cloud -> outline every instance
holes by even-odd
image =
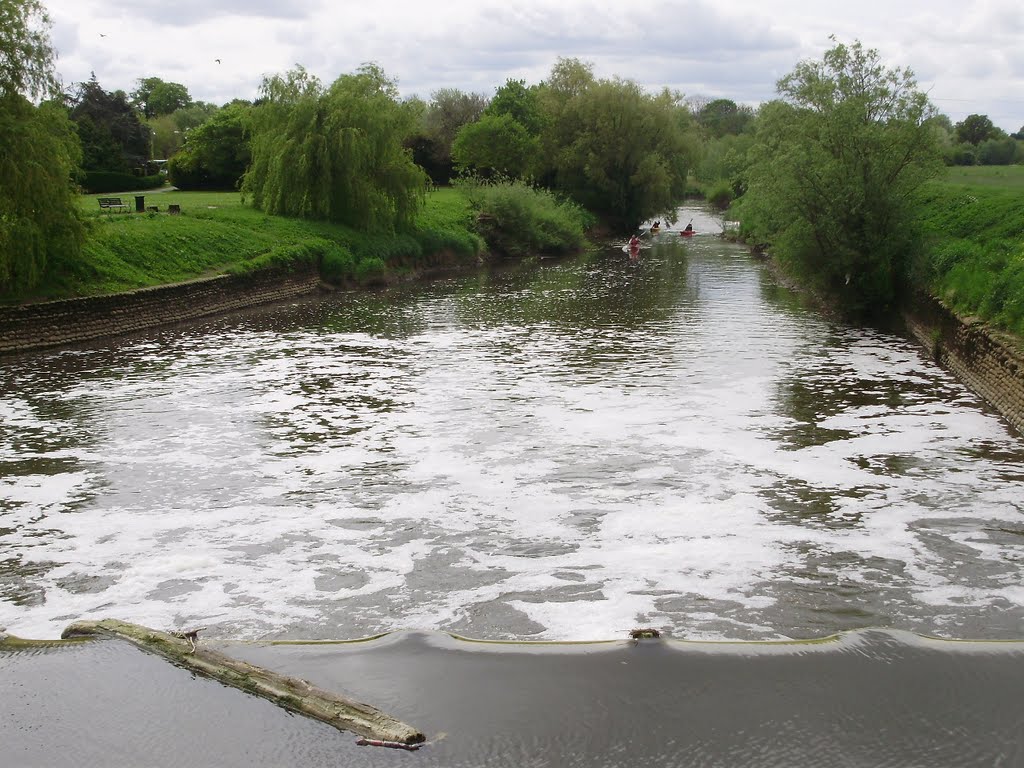
[[[105,89],[132,89],[137,78],[155,76],[185,84],[195,98],[221,103],[236,97],[253,99],[263,74],[281,72],[300,62],[327,83],[371,60],[397,81],[402,94],[426,96],[444,86],[490,95],[509,78],[540,82],[560,56],[592,62],[599,77],[622,76],[654,90],[666,86],[686,93],[719,96],[748,104],[774,97],[775,82],[802,59],[817,58],[831,45],[829,34],[877,48],[890,66],[910,66],[936,97],[966,100],[939,102],[955,121],[972,112],[1000,112],[1000,127],[1017,130],[1024,107],[1011,99],[1024,92],[1024,9],[1017,0],[857,0],[827,0],[799,5],[781,0],[637,0],[627,3],[604,0],[449,0],[442,4],[408,0],[378,0],[373,4],[342,0],[138,0],[126,5],[97,0],[44,0],[55,21],[53,36],[61,57],[57,65],[66,82],[85,80],[94,70]]]

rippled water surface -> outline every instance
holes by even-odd
[[[620,637],[639,624],[691,639],[811,638],[857,627],[891,627],[944,637],[1017,638],[1024,636],[1024,441],[902,334],[839,325],[801,307],[742,250],[713,236],[717,223],[697,210],[693,240],[667,233],[635,261],[614,246],[571,260],[462,277],[385,293],[331,296],[75,349],[0,360],[0,624],[24,637],[55,637],[70,620],[111,616],[158,627],[206,625],[212,635],[241,638],[345,638],[398,629],[445,630],[480,638],[577,639]]]

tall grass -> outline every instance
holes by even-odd
[[[931,184],[927,189],[920,212],[927,239],[924,262],[918,265],[917,280],[922,282],[960,314],[978,316],[1017,335],[1024,336],[1024,198],[1015,180],[1024,180],[1024,173],[1007,177],[1008,183],[995,184],[991,169],[967,168],[975,173],[973,184],[965,184],[962,176],[956,180]]]

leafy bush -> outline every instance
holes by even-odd
[[[721,180],[715,183],[708,188],[705,194],[708,203],[719,210],[723,210],[728,209],[735,196],[732,186],[728,181]]]
[[[137,176],[127,173],[108,171],[87,171],[82,184],[84,190],[93,194],[154,189],[163,186],[165,182],[164,177],[159,174],[148,176]]]
[[[548,190],[534,188],[521,181],[503,181],[484,183],[477,180],[462,183],[471,207],[476,213],[478,232],[493,251],[507,256],[518,256],[567,253],[580,249],[585,243],[585,230],[595,222],[593,216],[571,201],[561,199]]]
[[[382,282],[386,273],[386,269],[384,261],[377,257],[371,257],[359,261],[355,268],[355,279],[362,285],[370,285]]]
[[[320,266],[321,275],[327,282],[338,285],[352,278],[355,273],[356,259],[348,248],[339,244],[331,244],[323,253]]]

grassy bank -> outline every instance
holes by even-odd
[[[37,300],[102,294],[182,281],[215,274],[248,271],[310,259],[321,260],[325,276],[335,282],[357,284],[385,280],[404,273],[441,265],[474,264],[485,245],[473,229],[473,215],[465,196],[452,189],[431,191],[413,232],[396,235],[368,235],[340,225],[267,215],[243,203],[238,193],[200,192],[144,192],[146,207],[156,206],[157,212],[121,213],[100,210],[97,199],[103,195],[83,195],[79,205],[87,226],[87,239],[80,258],[50,265],[47,279],[30,294],[3,297],[9,301]],[[134,209],[134,193],[120,195]],[[180,215],[168,215],[168,206],[179,205]]]
[[[44,281],[30,293],[0,296],[0,304],[105,294],[177,282],[223,273],[242,273],[271,268],[284,269],[301,262],[319,264],[322,278],[337,285],[355,286],[386,282],[435,268],[475,265],[486,251],[498,257],[576,251],[584,245],[584,229],[593,221],[589,214],[546,193],[515,182],[430,190],[412,231],[390,235],[371,235],[339,224],[268,215],[244,203],[238,193],[204,192],[143,192],[146,213],[134,213],[136,192],[119,195],[133,212],[112,212],[99,208],[98,198],[112,195],[84,195],[80,200],[80,213],[86,224],[87,238],[80,257],[50,264]],[[181,211],[177,216],[168,212],[173,204]]]
[[[916,277],[959,314],[981,317],[999,327],[1024,337],[1024,166],[950,168],[946,179],[933,183],[925,190],[922,218],[926,239],[924,260]]]

